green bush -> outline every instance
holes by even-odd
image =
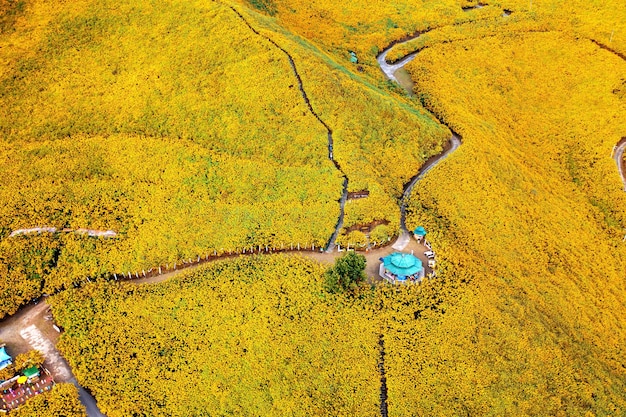
[[[324,286],[325,290],[331,293],[343,293],[356,289],[365,279],[365,272],[366,260],[364,256],[353,252],[348,252],[344,255],[335,261],[335,265],[326,272]]]
[[[376,242],[379,244],[383,244],[388,241],[393,235],[391,228],[387,225],[382,224],[375,227],[370,233],[370,242]]]

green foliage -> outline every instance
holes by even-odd
[[[276,14],[277,10],[274,1],[270,0],[247,0],[253,7],[272,16]]]
[[[394,234],[391,228],[388,225],[382,224],[375,227],[370,233],[370,242],[377,242],[377,244],[382,245],[386,244]]]
[[[40,367],[44,362],[44,357],[40,351],[36,350],[32,350],[25,353],[16,356],[14,361],[14,365],[16,372],[21,372],[25,369],[31,367]]]
[[[329,269],[325,274],[324,289],[331,293],[343,293],[355,290],[366,278],[365,273],[366,260],[364,256],[353,251],[349,251],[341,257],[336,260],[334,266]]]
[[[14,365],[10,365],[0,370],[0,381],[10,380],[9,379],[15,376],[16,370]]]
[[[0,0],[0,35],[10,30],[14,30],[14,26],[17,19],[19,17],[24,13],[26,2],[25,0]]]
[[[366,247],[368,240],[366,235],[362,232],[358,230],[354,230],[347,233],[344,232],[337,237],[336,244],[337,244],[343,247],[349,247],[353,249],[362,249]]]

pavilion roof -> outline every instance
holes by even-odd
[[[382,259],[385,268],[390,272],[398,276],[408,276],[417,273],[423,269],[422,261],[418,258],[411,254],[396,252]]]

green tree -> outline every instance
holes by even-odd
[[[342,293],[356,288],[365,278],[365,272],[366,260],[364,256],[353,252],[348,252],[336,261],[334,266],[326,272],[324,287],[328,292],[335,293]]]

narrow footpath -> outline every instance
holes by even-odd
[[[249,23],[238,10],[229,5],[224,5],[233,11],[244,23],[252,32],[261,37],[285,54],[288,60],[297,81],[301,95],[309,111],[327,131],[328,146],[328,157],[338,171],[342,174],[343,182],[342,194],[339,201],[340,211],[336,227],[334,231],[326,245],[325,250],[331,253],[334,249],[336,239],[343,225],[344,219],[345,204],[347,200],[349,179],[338,162],[334,159],[334,155],[333,151],[334,145],[333,131],[329,126],[318,114],[313,108],[294,60],[290,53],[272,39],[262,34]]]
[[[380,334],[379,339],[380,354],[379,361],[379,369],[381,385],[380,392],[380,408],[382,417],[388,417],[387,390],[386,378],[385,361],[385,351],[384,338],[382,334]]]

